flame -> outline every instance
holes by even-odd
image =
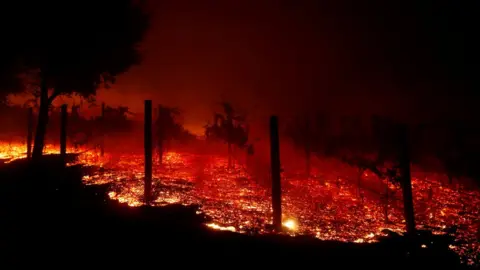
[[[375,182],[388,187],[389,195],[388,205],[379,195],[365,188],[361,190],[366,194],[359,198],[356,181],[348,181],[349,177],[346,172],[333,172],[325,175],[323,180],[313,177],[307,179],[299,177],[294,173],[283,175],[283,193],[282,204],[283,214],[287,217],[297,217],[286,219],[282,225],[295,234],[311,235],[319,239],[364,243],[376,242],[377,236],[385,235],[383,230],[387,229],[402,234],[405,227],[401,191],[395,186],[368,173],[364,173],[365,181]],[[228,159],[222,156],[204,156],[187,153],[167,152],[164,157],[164,167],[154,166],[153,181],[156,197],[152,203],[159,206],[171,204],[197,205],[201,208],[198,213],[208,215],[213,221],[206,226],[212,229],[232,231],[239,233],[269,233],[265,226],[272,221],[270,190],[260,184],[238,163],[234,169],[228,169]],[[412,183],[417,225],[419,229],[426,228],[437,234],[442,234],[445,229],[454,225],[458,226],[455,236],[457,241],[449,248],[458,253],[464,261],[470,264],[479,263],[480,245],[478,237],[478,218],[480,214],[480,192],[465,189],[461,186],[457,189],[442,184],[433,174],[428,176],[428,181],[422,180],[412,172]],[[134,207],[143,205],[143,181],[144,175],[143,154],[125,154],[114,157],[108,155],[101,159],[97,152],[84,150],[79,159],[84,164],[103,167],[103,170],[84,176],[83,182],[88,185],[110,183],[112,188],[108,194],[109,198]],[[26,156],[24,144],[0,143],[0,159],[11,161]],[[46,153],[58,153],[58,147],[48,145],[44,148]],[[67,151],[74,152],[75,148]]]
[[[210,223],[205,225],[209,226],[208,227],[216,230],[227,231],[236,232],[236,231],[235,227],[231,226],[224,227],[214,223]]]
[[[298,227],[298,225],[296,221],[292,219],[286,219],[288,220],[284,221],[282,225],[289,230],[293,231],[297,231]]]
[[[26,144],[8,142],[10,143],[0,141],[0,160],[4,160],[4,163],[9,163],[15,160],[21,159],[27,157],[27,149]],[[80,148],[67,147],[67,153],[79,153],[79,162],[88,165],[103,166],[103,161],[108,157],[101,158],[99,154],[94,151]],[[60,154],[60,146],[51,144],[45,144],[43,152],[45,154]],[[66,164],[69,165],[74,165],[72,164]]]

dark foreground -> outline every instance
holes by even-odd
[[[0,227],[1,266],[14,263],[16,269],[22,265],[54,265],[66,268],[78,268],[82,265],[90,267],[105,266],[137,269],[146,265],[150,268],[178,268],[191,266],[210,268],[243,268],[278,267],[285,268],[305,266],[312,268],[334,269],[340,267],[396,268],[433,268],[450,269],[461,268],[458,257],[448,249],[448,239],[441,237],[428,237],[414,243],[402,237],[390,237],[374,244],[356,244],[328,241],[321,241],[307,237],[269,236],[251,236],[209,230],[203,225],[204,217],[197,215],[195,207],[171,206],[156,208],[143,207],[131,208],[107,199],[106,186],[88,187],[81,184],[82,170],[81,166],[64,167],[58,156],[52,156],[36,166],[23,160],[0,165]],[[420,248],[424,242],[429,248]]]

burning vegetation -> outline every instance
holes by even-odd
[[[282,174],[282,200],[284,233],[292,235],[310,235],[320,239],[365,243],[374,242],[389,230],[400,234],[404,232],[405,224],[399,187],[367,170],[360,176],[361,186],[354,170],[346,165],[330,159],[311,166],[311,177],[304,177],[300,172],[285,170]],[[212,220],[206,225],[213,229],[249,234],[263,234],[272,232],[270,225],[272,220],[270,191],[248,172],[248,168],[238,160],[235,166],[228,166],[228,158],[224,156],[171,152],[166,152],[163,158],[163,166],[153,166],[153,205],[160,206],[172,204],[195,205],[200,206],[198,214],[206,214]],[[429,175],[413,170],[412,181],[417,228],[430,230],[435,234],[452,234],[456,241],[450,246],[467,264],[477,264],[480,251],[478,217],[480,213],[480,195],[478,191],[466,190],[460,186],[455,189],[435,179],[436,175]],[[84,176],[84,182],[89,185],[110,184],[109,198],[133,207],[140,206],[144,203],[144,172],[143,168],[144,160],[141,154],[123,154],[115,157],[107,153],[102,158],[97,150],[81,151],[76,150],[80,153],[79,161],[87,165],[97,168],[93,173]],[[26,145],[1,143],[0,156],[5,163],[25,156]],[[45,153],[59,152],[51,145],[47,145]],[[422,247],[427,248],[435,243],[425,243]],[[76,149],[69,149],[72,153]]]
[[[197,89],[228,86],[230,91],[253,89],[254,95],[235,94],[230,97],[259,97],[260,113],[281,113],[287,120],[279,124],[276,114],[270,118],[270,148],[262,139],[252,135],[247,117],[225,102],[221,104],[222,110],[214,113],[213,122],[205,126],[204,138],[200,140],[179,123],[180,109],[158,104],[152,113],[152,100],[146,100],[143,124],[125,107],[101,106],[101,115],[89,118],[81,115],[80,106],[73,105],[69,117],[67,104],[55,107],[65,97],[76,96],[94,106],[98,90],[110,88],[120,75],[141,62],[143,48],[147,31],[157,19],[151,21],[153,7],[141,1],[110,1],[77,4],[75,10],[52,1],[26,5],[21,1],[8,7],[8,13],[22,22],[7,30],[0,69],[0,117],[2,136],[25,143],[0,143],[0,166],[26,157],[24,164],[55,173],[55,167],[43,169],[44,154],[61,153],[53,164],[64,169],[77,169],[77,186],[84,184],[106,187],[110,199],[125,205],[120,208],[147,206],[160,207],[174,204],[198,207],[197,217],[207,217],[206,228],[251,235],[280,234],[356,243],[380,242],[382,237],[405,236],[409,245],[432,250],[438,246],[432,241],[417,243],[423,234],[445,235],[453,239],[449,246],[467,265],[480,264],[480,190],[464,186],[461,178],[480,180],[478,155],[480,128],[453,115],[429,117],[423,104],[452,94],[439,89],[473,89],[459,62],[444,61],[444,48],[439,47],[426,53],[411,48],[433,48],[431,44],[447,44],[434,37],[442,31],[430,31],[431,25],[446,25],[430,16],[428,25],[413,16],[413,23],[403,23],[407,28],[398,28],[398,16],[390,16],[396,23],[388,23],[383,13],[393,14],[387,6],[380,13],[381,29],[375,29],[376,16],[350,16],[350,9],[365,12],[371,8],[348,8],[347,16],[317,16],[322,8],[317,5],[294,8],[300,15],[284,16],[291,7],[278,6],[279,21],[275,12],[266,20],[261,7],[249,9],[260,15],[245,16],[246,24],[236,15],[230,28],[227,21],[205,25],[222,27],[218,33],[213,27],[197,54],[210,61],[197,58],[193,46],[154,46],[161,50],[167,48],[175,61],[172,70],[182,82],[179,88],[174,81],[164,80],[171,90],[190,89],[191,105],[200,103],[193,94]],[[302,154],[301,158],[288,152],[280,158],[280,136]],[[22,106],[7,106],[8,97],[18,94],[32,97]],[[159,88],[133,76],[132,89],[154,89]],[[338,25],[329,18],[342,17],[342,29],[318,28],[314,25]],[[60,147],[49,144],[46,136],[50,133],[60,134]],[[410,97],[410,93],[421,88],[438,90],[430,101],[431,91]],[[168,69],[158,66],[145,74],[168,74]],[[381,34],[384,29],[389,32],[412,33],[399,38]],[[175,44],[198,30],[180,36],[176,30],[161,33],[175,33]],[[223,18],[213,10],[198,18]],[[404,46],[398,40],[422,42],[421,46]],[[120,137],[132,139],[133,143],[122,140],[120,145],[109,148]],[[195,75],[193,85],[185,84],[184,76]],[[343,18],[364,18],[369,21],[347,21]],[[398,102],[398,118],[390,107]],[[139,153],[137,143],[144,143],[144,153]],[[461,29],[460,25],[447,23],[450,29]],[[35,171],[24,177],[36,181]],[[447,111],[469,111],[450,106]],[[358,105],[363,118],[353,112]],[[15,175],[8,179],[24,184]],[[356,34],[337,34],[339,29]],[[421,110],[406,110],[409,104]],[[302,163],[303,168],[298,168],[289,163]],[[185,73],[181,66],[194,67]],[[364,31],[356,26],[374,27]],[[261,32],[247,30],[252,25]],[[104,201],[100,203],[91,208],[102,208]],[[142,124],[144,137],[138,136]],[[174,50],[185,47],[188,53]],[[251,72],[252,64],[261,66]],[[260,42],[242,42],[253,38]],[[176,60],[188,61],[176,66]],[[364,105],[364,99],[376,105]],[[449,183],[440,179],[444,174]],[[75,163],[66,157],[76,157]],[[34,194],[44,194],[32,188]],[[217,13],[227,15],[226,9]],[[222,144],[222,149],[211,149]]]
[[[258,152],[249,136],[249,126],[244,116],[240,115],[227,103],[223,103],[223,113],[214,113],[214,124],[205,126],[205,140],[198,140],[178,123],[179,109],[158,105],[152,117],[146,118],[144,123],[151,123],[149,132],[152,145],[144,148],[155,149],[152,171],[150,187],[146,188],[145,157],[135,146],[130,153],[125,142],[122,149],[115,147],[113,152],[105,147],[106,137],[111,140],[116,135],[132,133],[137,123],[127,118],[129,111],[127,107],[113,108],[103,105],[101,117],[86,119],[80,115],[78,105],[72,108],[68,129],[61,135],[67,137],[73,146],[66,151],[78,154],[78,162],[91,168],[83,178],[86,185],[109,185],[108,197],[131,207],[143,206],[147,200],[150,205],[159,207],[174,204],[198,206],[198,214],[206,216],[209,221],[205,225],[212,229],[253,235],[275,233],[279,230],[270,224],[281,224],[282,234],[311,236],[320,239],[359,243],[372,243],[387,235],[404,234],[406,225],[401,184],[396,164],[385,165],[394,160],[399,143],[395,140],[397,132],[387,138],[383,135],[375,137],[373,141],[381,143],[381,147],[374,146],[370,149],[382,149],[374,160],[367,158],[365,148],[355,154],[356,145],[343,145],[354,140],[347,137],[336,143],[349,151],[345,151],[340,147],[324,147],[314,139],[324,133],[318,130],[328,130],[324,124],[295,121],[299,126],[287,127],[286,134],[292,140],[295,147],[304,150],[306,166],[301,168],[282,160],[281,187],[281,217],[274,218],[272,211],[272,175],[258,172],[259,163],[254,157]],[[411,171],[416,228],[430,231],[436,235],[450,235],[454,240],[449,248],[456,252],[467,264],[478,264],[480,251],[479,236],[480,192],[442,181],[439,174],[427,173],[414,164]],[[0,148],[0,159],[4,164],[27,156],[26,145],[15,143],[1,143]],[[171,145],[176,141],[186,144],[192,143],[202,150],[185,148]],[[44,149],[45,154],[58,153],[58,147],[47,143]],[[52,113],[52,128],[58,127],[61,117]],[[422,243],[421,248],[433,247],[434,242]],[[225,151],[211,150],[219,143]],[[377,130],[375,135],[386,134],[385,130]],[[145,198],[148,189],[150,196]]]

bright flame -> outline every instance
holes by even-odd
[[[298,225],[296,221],[292,219],[286,219],[288,220],[284,221],[282,225],[288,229],[292,231],[296,231],[298,229]]]
[[[236,232],[236,231],[235,227],[231,226],[224,227],[214,223],[210,223],[205,225],[208,227],[216,230],[227,231]]]

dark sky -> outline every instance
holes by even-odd
[[[184,109],[186,126],[201,127],[210,116],[215,104],[223,100],[231,101],[251,115],[260,117],[276,111],[286,114],[315,107],[333,112],[360,113],[367,114],[377,112],[395,115],[420,117],[450,110],[463,112],[475,105],[476,100],[471,89],[479,85],[473,80],[478,72],[471,48],[479,49],[472,43],[478,19],[473,1],[428,1],[314,0],[310,1],[230,0],[183,0],[157,1],[151,0],[149,10],[152,14],[152,26],[142,46],[144,62],[121,77],[113,89],[100,93],[99,99],[108,98],[116,103],[128,104],[134,111],[141,111],[142,99],[153,98],[154,102],[178,106]]]

